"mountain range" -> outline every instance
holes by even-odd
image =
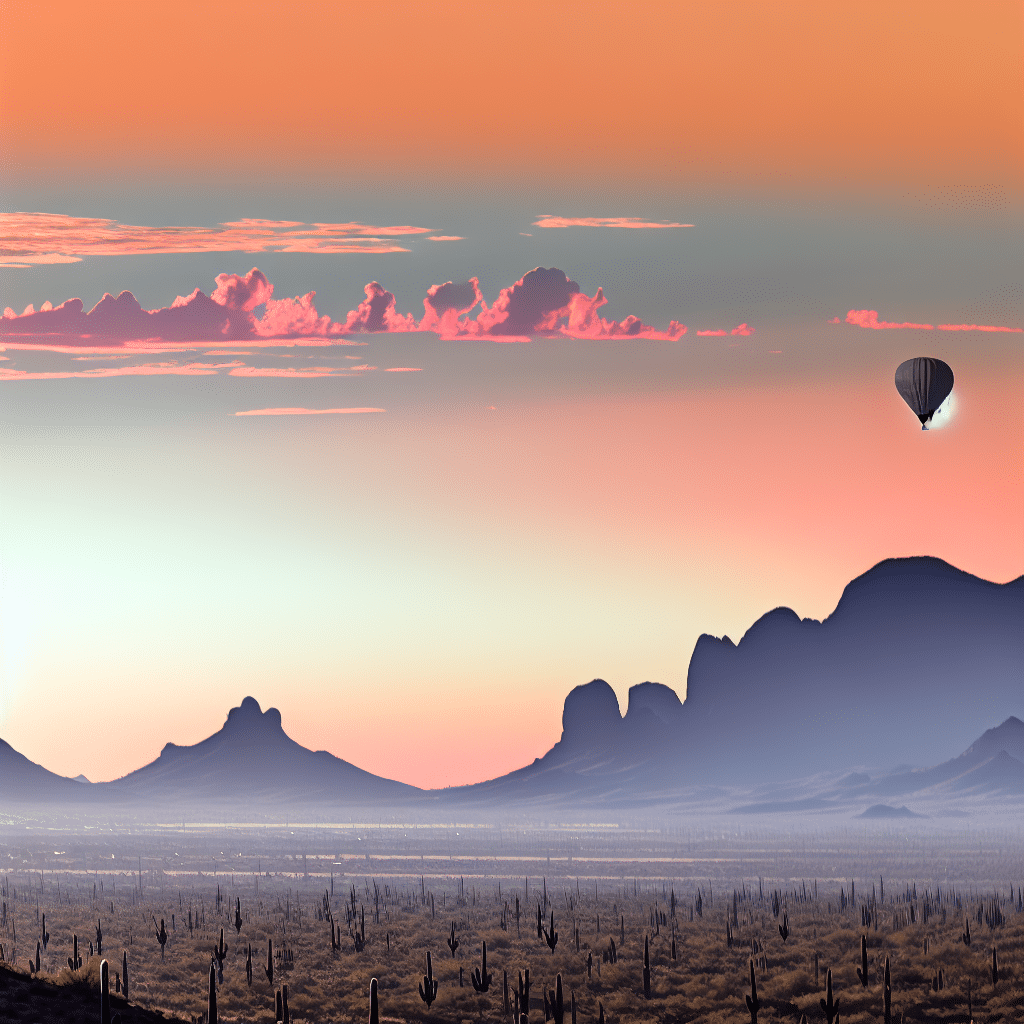
[[[989,794],[1024,797],[1024,724],[1016,716],[985,729],[1008,712],[1024,711],[1024,576],[1004,585],[987,582],[932,557],[884,560],[847,586],[834,612],[822,621],[802,618],[782,607],[759,618],[739,641],[702,635],[690,659],[685,702],[669,687],[649,681],[631,687],[625,716],[610,685],[599,678],[573,689],[565,699],[561,737],[543,757],[502,777],[473,785],[429,792],[370,774],[325,751],[311,752],[286,735],[277,709],[263,710],[251,696],[229,712],[223,729],[192,747],[167,743],[154,761],[116,781],[94,784],[56,776],[0,741],[0,804],[175,805],[230,801],[238,805],[506,806],[510,804],[591,804],[625,808],[693,801],[736,804],[735,792],[774,790],[774,796],[734,807],[749,812],[808,809],[915,793],[947,797]],[[979,736],[960,756],[948,758],[959,737]]]

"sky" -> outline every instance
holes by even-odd
[[[884,558],[930,554],[996,583],[1024,573],[1024,284],[1023,10],[1018,3],[528,3],[324,3],[253,0],[242,9],[186,2],[0,0],[0,720],[0,738],[56,773],[113,779],[155,758],[164,744],[203,740],[247,694],[280,710],[291,737],[384,776],[431,788],[490,779],[538,758],[559,738],[564,695],[596,676],[611,682],[625,711],[629,686],[653,679],[684,695],[689,657],[701,633],[738,638],[760,615],[783,604],[810,618],[829,615],[848,582]],[[927,432],[893,387],[896,366],[920,355],[951,365],[955,390]]]

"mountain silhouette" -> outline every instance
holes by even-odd
[[[789,608],[776,608],[755,621],[738,642],[702,634],[690,659],[685,702],[669,686],[647,681],[631,687],[624,716],[612,687],[600,678],[576,687],[565,697],[560,738],[543,757],[498,779],[429,793],[369,773],[327,752],[307,750],[284,733],[280,713],[247,696],[216,733],[191,747],[168,743],[153,762],[113,782],[86,784],[52,774],[0,741],[0,800],[149,804],[225,801],[251,806],[375,804],[558,803],[632,807],[677,801],[684,794],[712,800],[733,788],[776,787],[752,807],[827,806],[831,801],[919,792],[973,794],[1024,793],[1024,722],[1012,716],[995,728],[986,728],[997,716],[1024,708],[1024,576],[1004,585],[987,582],[931,557],[886,559],[847,585],[833,613],[822,621],[801,618]],[[825,773],[848,773],[832,790],[811,796],[802,780]],[[979,737],[958,757],[943,761],[972,734]],[[932,765],[921,769],[892,769],[897,764]],[[788,796],[779,786],[794,779]]]
[[[755,621],[738,643],[704,634],[698,639],[690,662],[685,703],[669,687],[649,681],[630,688],[627,714],[621,717],[613,689],[600,678],[574,689],[565,700],[561,740],[531,765],[487,782],[446,791],[447,799],[593,800],[617,804],[658,802],[681,792],[712,794],[722,786],[754,786],[866,766],[888,768],[902,762],[936,764],[972,732],[982,730],[995,714],[1024,705],[1024,576],[1004,585],[986,582],[933,557],[886,559],[847,585],[834,612],[824,620],[802,619],[789,608],[776,608]],[[1011,757],[1024,759],[1024,724],[1014,718],[981,736],[957,765],[895,775],[872,785],[868,775],[854,775],[876,791],[894,794],[944,782],[978,767],[1005,745]],[[989,769],[1003,772],[1010,787],[1012,766]]]
[[[929,768],[899,772],[880,778],[861,787],[865,792],[893,795],[925,791],[950,794],[969,791],[979,794],[1024,793],[1024,722],[1012,715],[999,726],[989,729],[959,756]]]
[[[283,730],[280,711],[273,707],[264,712],[251,695],[229,711],[226,722],[218,732],[191,747],[167,743],[155,761],[115,781],[98,785],[109,793],[150,800],[195,799],[258,799],[272,802],[301,800],[305,803],[327,802],[335,804],[403,801],[422,791],[410,786],[375,776],[325,751],[312,752],[291,739]]]
[[[857,765],[936,764],[958,740],[984,729],[995,714],[1024,706],[1024,576],[1004,585],[987,582],[932,557],[886,559],[846,586],[834,612],[824,620],[802,619],[787,607],[773,610],[753,624],[737,645],[727,637],[700,636],[690,659],[685,706],[684,774],[693,781],[705,774],[719,779],[786,778]]]
[[[83,790],[88,789],[76,780],[60,776],[33,762],[4,741],[0,739],[0,777],[3,781],[1,790],[6,803],[30,803],[40,801],[71,801]]]

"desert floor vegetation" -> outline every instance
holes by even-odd
[[[90,834],[72,828],[47,834],[4,832],[0,941],[6,966],[21,976],[95,992],[101,958],[108,961],[115,1010],[138,1010],[199,1022],[207,1011],[210,970],[214,965],[219,1021],[273,1021],[285,985],[290,1021],[366,1021],[370,980],[377,978],[382,1021],[512,1021],[517,1008],[535,1022],[554,1018],[557,978],[561,977],[565,1021],[747,1021],[753,964],[758,1021],[823,1021],[828,973],[843,1024],[884,1020],[885,962],[891,971],[891,1021],[1024,1021],[1024,866],[1019,840],[1008,834],[973,843],[957,833],[920,839],[920,854],[899,830],[874,836],[876,870],[868,868],[872,844],[824,835],[796,840],[753,833],[686,838],[656,829],[617,834],[572,827],[523,837],[476,833],[466,825],[422,832],[409,826],[387,838],[376,826],[347,825],[336,829],[144,829]],[[25,989],[0,984],[0,1020],[46,1020],[47,1016],[24,1011]],[[128,965],[128,1003],[120,991],[124,957]],[[649,997],[645,995],[644,944],[649,950]],[[918,872],[898,871],[899,853]]]

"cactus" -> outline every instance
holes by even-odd
[[[98,918],[96,930],[96,954],[102,957],[102,932],[100,919]]]
[[[826,997],[819,1000],[820,1005],[827,1018],[828,1024],[833,1024],[838,1016],[839,1000],[833,998],[831,969],[828,969],[826,976],[826,987],[827,993]]]
[[[429,950],[426,954],[427,972],[419,986],[419,996],[429,1009],[432,1003],[436,999],[438,988],[438,981],[433,978],[431,958]]]
[[[549,1006],[550,1012],[555,1024],[563,1024],[564,1020],[564,1010],[563,997],[562,978],[560,972],[556,976],[556,986],[555,990],[547,992],[545,997]]]
[[[213,954],[217,963],[218,981],[223,982],[223,965],[227,952],[227,948],[224,939],[224,932],[222,927],[220,930],[219,944],[214,947]]]
[[[369,1011],[368,1024],[379,1024],[378,995],[378,983],[376,978],[372,978],[370,983],[369,996]]]
[[[454,959],[456,951],[460,944],[460,941],[456,938],[455,929],[455,922],[453,921],[451,925],[450,937],[446,940],[451,952]]]
[[[365,910],[361,905],[360,912],[360,928],[350,932],[353,939],[356,952],[363,952],[366,943],[365,928]]]
[[[246,973],[247,985],[251,988],[253,971],[252,964],[252,949],[251,944],[247,944]]]
[[[544,938],[544,930],[543,926],[541,906],[538,903],[537,914],[537,938]]]
[[[46,929],[46,916],[44,913],[42,916],[41,933],[41,937],[44,952],[47,948],[48,942],[50,936],[48,931]]]
[[[35,972],[38,973],[41,967],[40,946],[40,943],[37,939],[36,954],[34,968]]]
[[[281,990],[277,989],[275,996],[275,1022],[281,1022],[283,1017],[282,1006],[282,999]]]
[[[552,909],[550,919],[550,930],[542,928],[544,937],[547,944],[550,948],[553,955],[558,941],[558,933],[555,929],[554,924],[554,915]]]
[[[991,975],[993,988],[997,985],[998,979],[998,972],[996,948],[993,945],[991,956]]]
[[[290,1020],[288,1005],[288,987],[286,982],[282,984],[281,994],[282,1024],[289,1024]]]
[[[523,974],[519,971],[518,986],[516,995],[522,1018],[525,1018],[528,1014],[529,1010],[530,988],[530,972],[528,967],[525,972],[525,984]]]
[[[471,975],[471,980],[474,990],[479,993],[488,991],[493,975],[487,972],[486,955],[486,942],[482,942],[482,966],[479,968],[475,968]]]
[[[267,964],[265,968],[265,972],[269,983],[272,988],[274,983],[273,970],[272,939],[268,939],[268,945]]]
[[[788,924],[788,911],[783,911],[783,924],[779,925],[779,931],[784,943],[785,943],[788,938],[790,931]]]
[[[971,944],[971,936],[969,919],[965,915],[965,931],[961,934],[961,939],[965,945],[970,946]]]
[[[645,934],[644,964],[643,971],[643,977],[644,995],[646,999],[651,999],[651,977],[649,957],[649,937]]]
[[[78,952],[78,941],[77,934],[74,934],[73,939],[73,956],[68,958],[68,965],[71,970],[79,970],[82,966],[82,960]]]
[[[507,1014],[511,1011],[511,1002],[508,984],[507,970],[503,970],[503,1012]]]
[[[217,1024],[218,1019],[217,1012],[216,981],[216,969],[211,963],[209,975],[208,1019],[208,1024]]]
[[[605,1018],[604,1014],[603,1005],[599,999],[599,1013],[598,1024],[605,1024]]]
[[[751,1024],[757,1024],[757,1015],[761,1005],[757,995],[753,959],[749,963],[750,983],[751,993],[745,997],[746,1004],[751,1017]]]
[[[165,947],[167,942],[167,934],[165,928],[165,923],[164,919],[161,919],[159,928],[156,932],[156,937],[161,949],[161,959],[164,958]],[[153,919],[155,927],[155,916]]]
[[[123,955],[121,979],[121,985],[123,998],[127,1002],[129,998],[129,979],[127,955],[126,951],[123,951]]]
[[[109,968],[108,963],[104,958],[100,965],[100,1008],[101,1024],[111,1024],[111,1017],[109,983]]]
[[[236,897],[236,908],[234,922],[236,929],[236,934],[239,934],[243,923],[240,912],[240,899]]]
[[[886,957],[884,972],[883,995],[883,1024],[892,1024],[891,1005],[891,991],[889,958]]]
[[[866,940],[866,936],[862,936],[861,941],[861,967],[857,969],[857,976],[864,988],[868,988],[868,964]]]

